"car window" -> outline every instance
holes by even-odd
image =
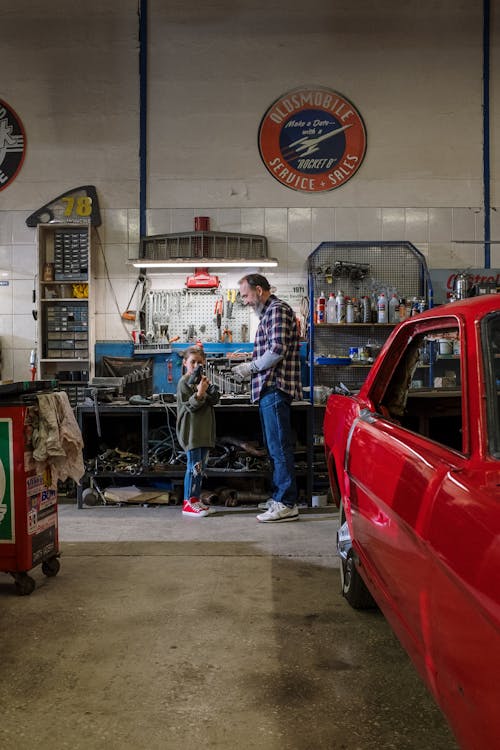
[[[459,327],[450,327],[445,329],[430,329],[423,333],[416,335],[409,343],[394,370],[379,404],[379,411],[388,418],[396,421],[405,428],[422,435],[449,448],[465,452],[467,448],[463,439],[463,413],[461,344]]]
[[[485,317],[481,329],[481,337],[485,372],[486,376],[486,406],[488,441],[488,451],[493,458],[500,459],[500,313],[496,312]]]

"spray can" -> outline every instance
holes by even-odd
[[[405,320],[406,318],[406,303],[405,299],[402,299],[399,308],[399,321],[401,322]]]
[[[319,325],[326,322],[326,299],[323,291],[321,293],[317,300],[316,309],[316,321]]]
[[[37,354],[36,349],[32,349],[30,353],[30,365],[31,377],[31,381],[34,381],[36,379],[37,365]]]
[[[336,297],[336,313],[337,323],[342,324],[346,323],[346,311],[345,298],[343,292],[339,290]]]
[[[354,319],[354,323],[358,323],[362,322],[362,313],[359,300],[353,297],[352,299],[353,309]]]
[[[380,325],[388,322],[388,313],[387,300],[385,294],[381,293],[377,300],[377,321]]]
[[[346,298],[346,323],[350,324],[354,323],[354,306],[353,302],[350,298]]]

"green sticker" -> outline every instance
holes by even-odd
[[[13,461],[12,451],[13,447],[12,432],[12,419],[0,419],[0,542],[14,542],[14,512],[12,475]]]

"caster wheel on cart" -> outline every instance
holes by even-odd
[[[97,494],[93,489],[89,487],[83,490],[82,495],[82,501],[85,505],[90,506],[96,506],[99,502],[99,498]]]
[[[15,588],[18,594],[22,596],[31,594],[35,588],[35,580],[30,576],[26,573],[18,573],[14,575]]]
[[[46,560],[42,562],[42,572],[48,577],[53,577],[57,575],[60,569],[60,563],[58,558],[54,557]]]

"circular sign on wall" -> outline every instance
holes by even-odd
[[[7,103],[0,99],[0,190],[4,189],[13,181],[20,170],[24,160],[26,147],[26,136],[21,120],[15,112]]]
[[[321,87],[304,87],[288,92],[275,101],[266,112],[259,127],[258,141],[260,154],[266,167],[273,177],[287,187],[304,192],[317,192],[330,191],[346,183],[360,167],[366,153],[366,131],[361,115],[347,98],[335,91]]]

